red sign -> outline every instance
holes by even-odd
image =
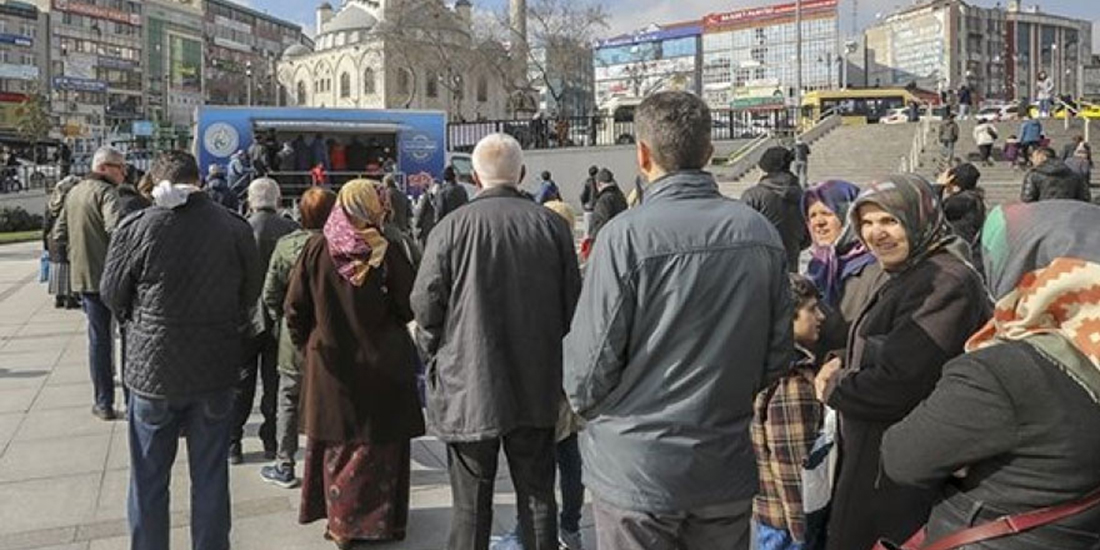
[[[60,11],[65,11],[91,17],[110,20],[132,25],[137,26],[141,25],[141,18],[140,14],[134,14],[90,4],[68,0],[53,0],[53,4],[54,8]]]
[[[0,103],[21,103],[27,100],[28,96],[25,94],[20,93],[4,92],[0,92]]]
[[[797,6],[793,3],[745,9],[730,12],[709,14],[703,18],[704,28],[709,29],[713,27],[723,27],[783,17],[793,17]],[[806,0],[802,2],[802,15],[812,15],[827,11],[836,11],[838,4],[838,0]]]

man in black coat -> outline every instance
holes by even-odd
[[[431,431],[447,444],[454,501],[449,550],[487,549],[492,525],[492,496],[499,452],[503,444],[517,492],[521,539],[524,548],[558,548],[554,490],[555,470],[555,433],[562,388],[562,339],[568,330],[581,285],[571,230],[556,213],[522,196],[516,189],[523,178],[523,155],[519,143],[509,135],[494,134],[483,139],[473,151],[474,179],[484,189],[473,202],[446,216],[432,231],[411,298],[422,346],[428,358],[428,416]]]
[[[810,245],[810,238],[801,208],[802,190],[797,177],[789,171],[794,158],[792,152],[785,148],[776,146],[765,151],[758,165],[765,174],[758,184],[745,191],[741,198],[745,203],[768,218],[778,230],[787,252],[788,269],[792,272],[799,272],[799,254]]]
[[[128,420],[131,478],[129,500],[131,542],[134,548],[168,548],[170,535],[169,484],[181,432],[186,434],[192,483],[190,512],[196,548],[229,548],[230,506],[227,457],[233,405],[233,391],[242,355],[242,322],[259,296],[262,284],[257,250],[247,223],[239,216],[213,203],[199,188],[199,170],[193,156],[179,150],[162,154],[151,169],[153,180],[175,182],[170,192],[158,195],[157,205],[125,218],[112,237],[100,288],[102,300],[118,319],[128,323],[125,384],[131,391]]]
[[[596,177],[598,189],[594,201],[589,236],[594,240],[601,229],[616,216],[628,208],[627,201],[621,190],[615,181],[612,173],[606,168],[599,171]]]
[[[1025,176],[1021,193],[1021,202],[1035,202],[1054,199],[1067,199],[1091,202],[1091,192],[1088,186],[1088,182],[1059,159],[1053,149],[1041,147],[1031,153],[1031,162],[1034,167]]]
[[[453,211],[466,204],[469,200],[469,196],[464,187],[458,184],[457,179],[456,172],[453,166],[449,166],[444,169],[443,176],[443,181],[438,190],[433,197],[435,212],[435,223],[437,224]]]

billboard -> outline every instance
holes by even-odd
[[[141,26],[141,14],[129,13],[117,10],[83,2],[66,0],[53,0],[53,6],[57,11],[68,12],[95,18],[105,19],[136,26]]]
[[[196,154],[204,174],[211,164],[226,164],[237,150],[246,150],[254,141],[254,131],[257,127],[274,129],[286,133],[316,134],[365,134],[395,131],[398,145],[398,170],[406,175],[406,182],[412,188],[429,186],[434,180],[441,179],[446,159],[446,113],[430,111],[306,108],[202,107],[197,110]]]
[[[107,83],[102,81],[64,76],[59,76],[54,78],[54,88],[60,90],[82,91],[93,92],[105,92],[107,89]]]
[[[796,7],[795,3],[789,3],[760,7],[743,9],[721,13],[708,14],[703,20],[703,27],[706,32],[712,32],[725,30],[732,27],[754,24],[773,19],[792,17],[795,15]],[[835,13],[838,6],[838,0],[803,0],[801,4],[803,17],[820,15],[826,13]]]
[[[892,82],[897,83],[909,81],[915,79],[950,74],[947,65],[947,52],[945,44],[947,34],[946,13],[942,9],[932,12],[927,12],[890,24],[889,61],[888,66],[893,70]]]
[[[646,29],[642,29],[634,33],[598,41],[596,45],[596,49],[614,47],[666,40],[700,35],[703,29],[701,25],[688,25],[665,30],[655,25]]]

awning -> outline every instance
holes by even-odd
[[[281,120],[257,119],[252,122],[256,130],[261,131],[274,130],[278,132],[299,133],[318,133],[395,134],[406,128],[402,124],[382,122],[307,119],[297,120]]]

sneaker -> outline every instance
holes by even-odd
[[[229,463],[233,465],[238,465],[244,462],[241,446],[239,442],[234,442],[230,445],[228,457]]]
[[[92,415],[104,421],[116,421],[117,415],[114,409],[110,407],[102,407],[97,405],[92,408]]]
[[[489,550],[524,550],[520,539],[517,532],[514,531],[502,536],[493,537],[494,540]]]
[[[269,465],[262,468],[260,474],[265,481],[283,488],[291,489],[299,486],[299,481],[296,477],[293,468],[285,465]]]
[[[561,530],[559,534],[559,542],[561,550],[583,550],[582,538],[580,531],[572,532]]]

